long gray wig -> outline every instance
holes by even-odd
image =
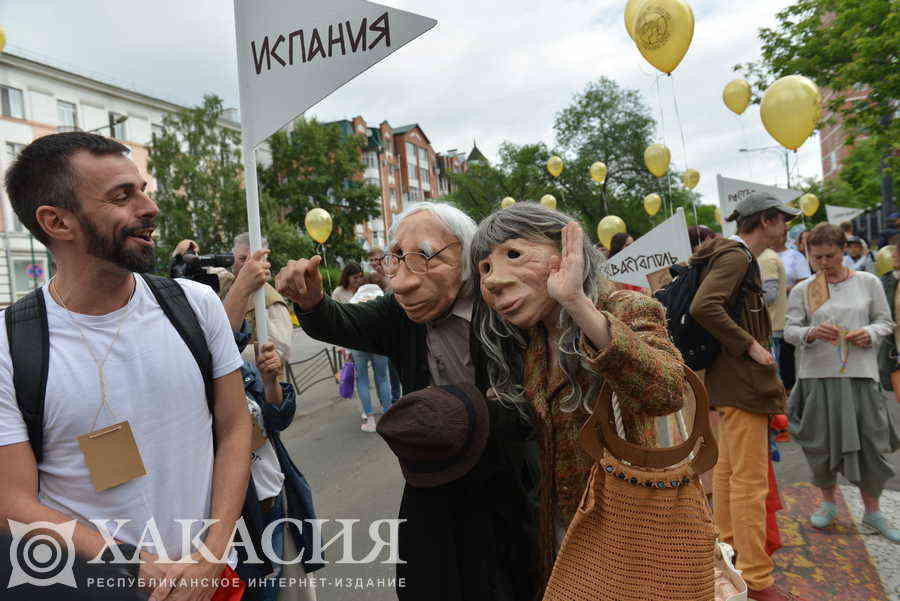
[[[528,344],[527,332],[505,321],[483,301],[480,291],[480,274],[478,266],[497,246],[510,239],[518,238],[534,242],[554,244],[561,252],[561,230],[574,219],[558,211],[548,209],[539,204],[521,202],[492,213],[479,226],[471,245],[471,262],[476,301],[472,324],[487,356],[487,371],[491,384],[501,401],[515,405],[525,402],[522,383],[517,381],[522,367],[523,353]],[[566,310],[562,309],[559,316],[559,339],[548,343],[558,345],[561,367],[573,392],[561,401],[561,410],[568,412],[575,411],[583,401],[585,394],[575,377],[579,369],[588,369],[599,382],[600,376],[583,361],[577,349],[583,333]],[[585,235],[583,245],[584,262],[583,277],[583,289],[587,297],[595,303],[612,292],[609,283],[600,272],[605,259],[591,244],[589,236]]]

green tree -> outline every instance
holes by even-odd
[[[658,179],[648,172],[644,163],[644,151],[654,140],[655,123],[650,111],[636,90],[625,90],[609,78],[602,77],[574,96],[571,104],[556,115],[554,127],[560,156],[565,160],[566,168],[559,178],[566,200],[566,210],[577,215],[593,231],[601,218],[608,214],[615,214],[625,220],[630,233],[636,237],[645,233],[668,216],[668,206],[684,207],[689,225],[694,223],[693,203],[699,202],[699,196],[680,185],[680,174],[671,172],[668,176]],[[649,217],[643,209],[643,198],[653,192],[659,193],[664,201],[664,208],[654,217]],[[598,185],[589,178],[589,165],[600,160],[607,165],[608,173],[604,184]],[[698,214],[701,222],[714,227],[713,208],[701,211],[698,205]]]
[[[180,240],[189,238],[197,241],[203,252],[227,252],[234,236],[246,228],[246,209],[242,179],[243,172],[240,153],[240,132],[223,125],[224,106],[221,98],[207,94],[200,106],[164,116],[162,135],[154,135],[149,150],[148,168],[158,184],[153,196],[160,210],[158,219],[157,266],[163,271],[168,264],[171,251]]]
[[[774,79],[797,73],[809,76],[819,85],[836,92],[827,97],[828,108],[843,117],[850,145],[858,135],[869,136],[877,150],[877,157],[893,157],[900,134],[900,123],[893,117],[900,94],[900,71],[897,66],[900,43],[900,5],[894,0],[798,0],[775,15],[779,24],[774,28],[764,28],[759,31],[762,48],[762,61],[755,63],[739,64],[734,68],[749,77],[757,92],[756,101]],[[867,99],[848,101],[849,96],[863,89],[869,89]],[[896,169],[896,157],[883,165],[890,170]]]
[[[699,196],[681,186],[679,173],[671,173],[668,178],[656,179],[644,166],[643,152],[652,142],[655,124],[650,112],[636,91],[622,89],[610,79],[602,78],[574,97],[572,104],[557,115],[555,125],[558,148],[552,149],[541,143],[518,146],[507,142],[500,147],[497,164],[471,166],[467,172],[452,176],[455,191],[447,198],[479,221],[496,209],[503,197],[510,196],[518,200],[538,201],[544,194],[554,194],[559,209],[579,219],[594,238],[597,224],[606,214],[615,214],[625,220],[630,233],[637,238],[668,217],[669,201],[675,208],[684,207],[689,224],[694,224],[693,203],[698,201]],[[665,206],[655,217],[649,217],[643,209],[643,197],[655,191],[663,197]],[[598,185],[589,178],[589,166],[599,160],[607,164],[608,174],[604,185]],[[566,168],[558,178],[553,178],[546,169],[547,160],[555,153],[564,158]],[[714,207],[697,206],[700,223],[715,227]]]
[[[364,136],[344,134],[337,124],[323,124],[313,120],[298,119],[290,130],[278,132],[269,138],[270,162],[259,166],[259,183],[264,196],[272,200],[274,212],[284,216],[285,221],[281,228],[288,228],[300,241],[300,246],[311,250],[315,243],[306,233],[304,223],[307,212],[318,206],[329,212],[333,221],[333,231],[326,244],[327,258],[338,256],[348,259],[360,259],[365,252],[355,236],[354,226],[380,215],[380,189],[364,183],[359,177],[365,167],[362,156],[366,141]],[[294,256],[309,255],[308,250]]]
[[[480,163],[471,164],[466,172],[450,175],[454,191],[443,200],[453,203],[478,222],[497,209],[502,198],[511,197],[519,201],[538,201],[546,194],[553,194],[559,202],[559,208],[564,208],[560,196],[560,189],[546,170],[545,166],[547,161],[552,154],[545,144],[541,143],[519,146],[505,141],[499,148],[499,160],[496,165]]]

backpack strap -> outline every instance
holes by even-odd
[[[195,312],[191,306],[181,285],[173,279],[149,274],[139,274],[147,283],[161,308],[186,344],[197,363],[203,376],[206,395],[210,413],[214,416],[213,362],[203,329]]]
[[[38,287],[5,310],[5,322],[13,373],[13,383],[17,402],[24,421],[36,462],[40,463],[43,453],[43,420],[46,388],[49,365],[49,331],[46,307],[42,290]]]

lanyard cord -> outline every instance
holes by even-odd
[[[104,405],[115,418],[119,417],[108,404],[107,391],[107,384],[104,370],[104,366],[118,338],[124,324],[133,307],[129,307],[123,314],[120,319],[112,340],[103,356],[102,361],[98,360],[91,345],[88,340],[83,329],[65,304],[64,297],[56,284],[56,292],[60,304],[66,312],[70,320],[76,327],[80,336],[97,368],[100,385],[101,397],[101,403],[94,417],[90,431],[94,431],[97,422]],[[126,305],[130,303],[136,290],[137,281]],[[55,285],[55,276],[48,285],[48,289]]]

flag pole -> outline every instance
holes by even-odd
[[[262,242],[259,203],[258,190],[257,165],[254,148],[250,146],[245,135],[243,145],[243,155],[248,225],[251,255],[262,248]],[[261,344],[268,341],[266,310],[266,296],[264,286],[255,292],[253,297],[255,314],[256,340]]]

